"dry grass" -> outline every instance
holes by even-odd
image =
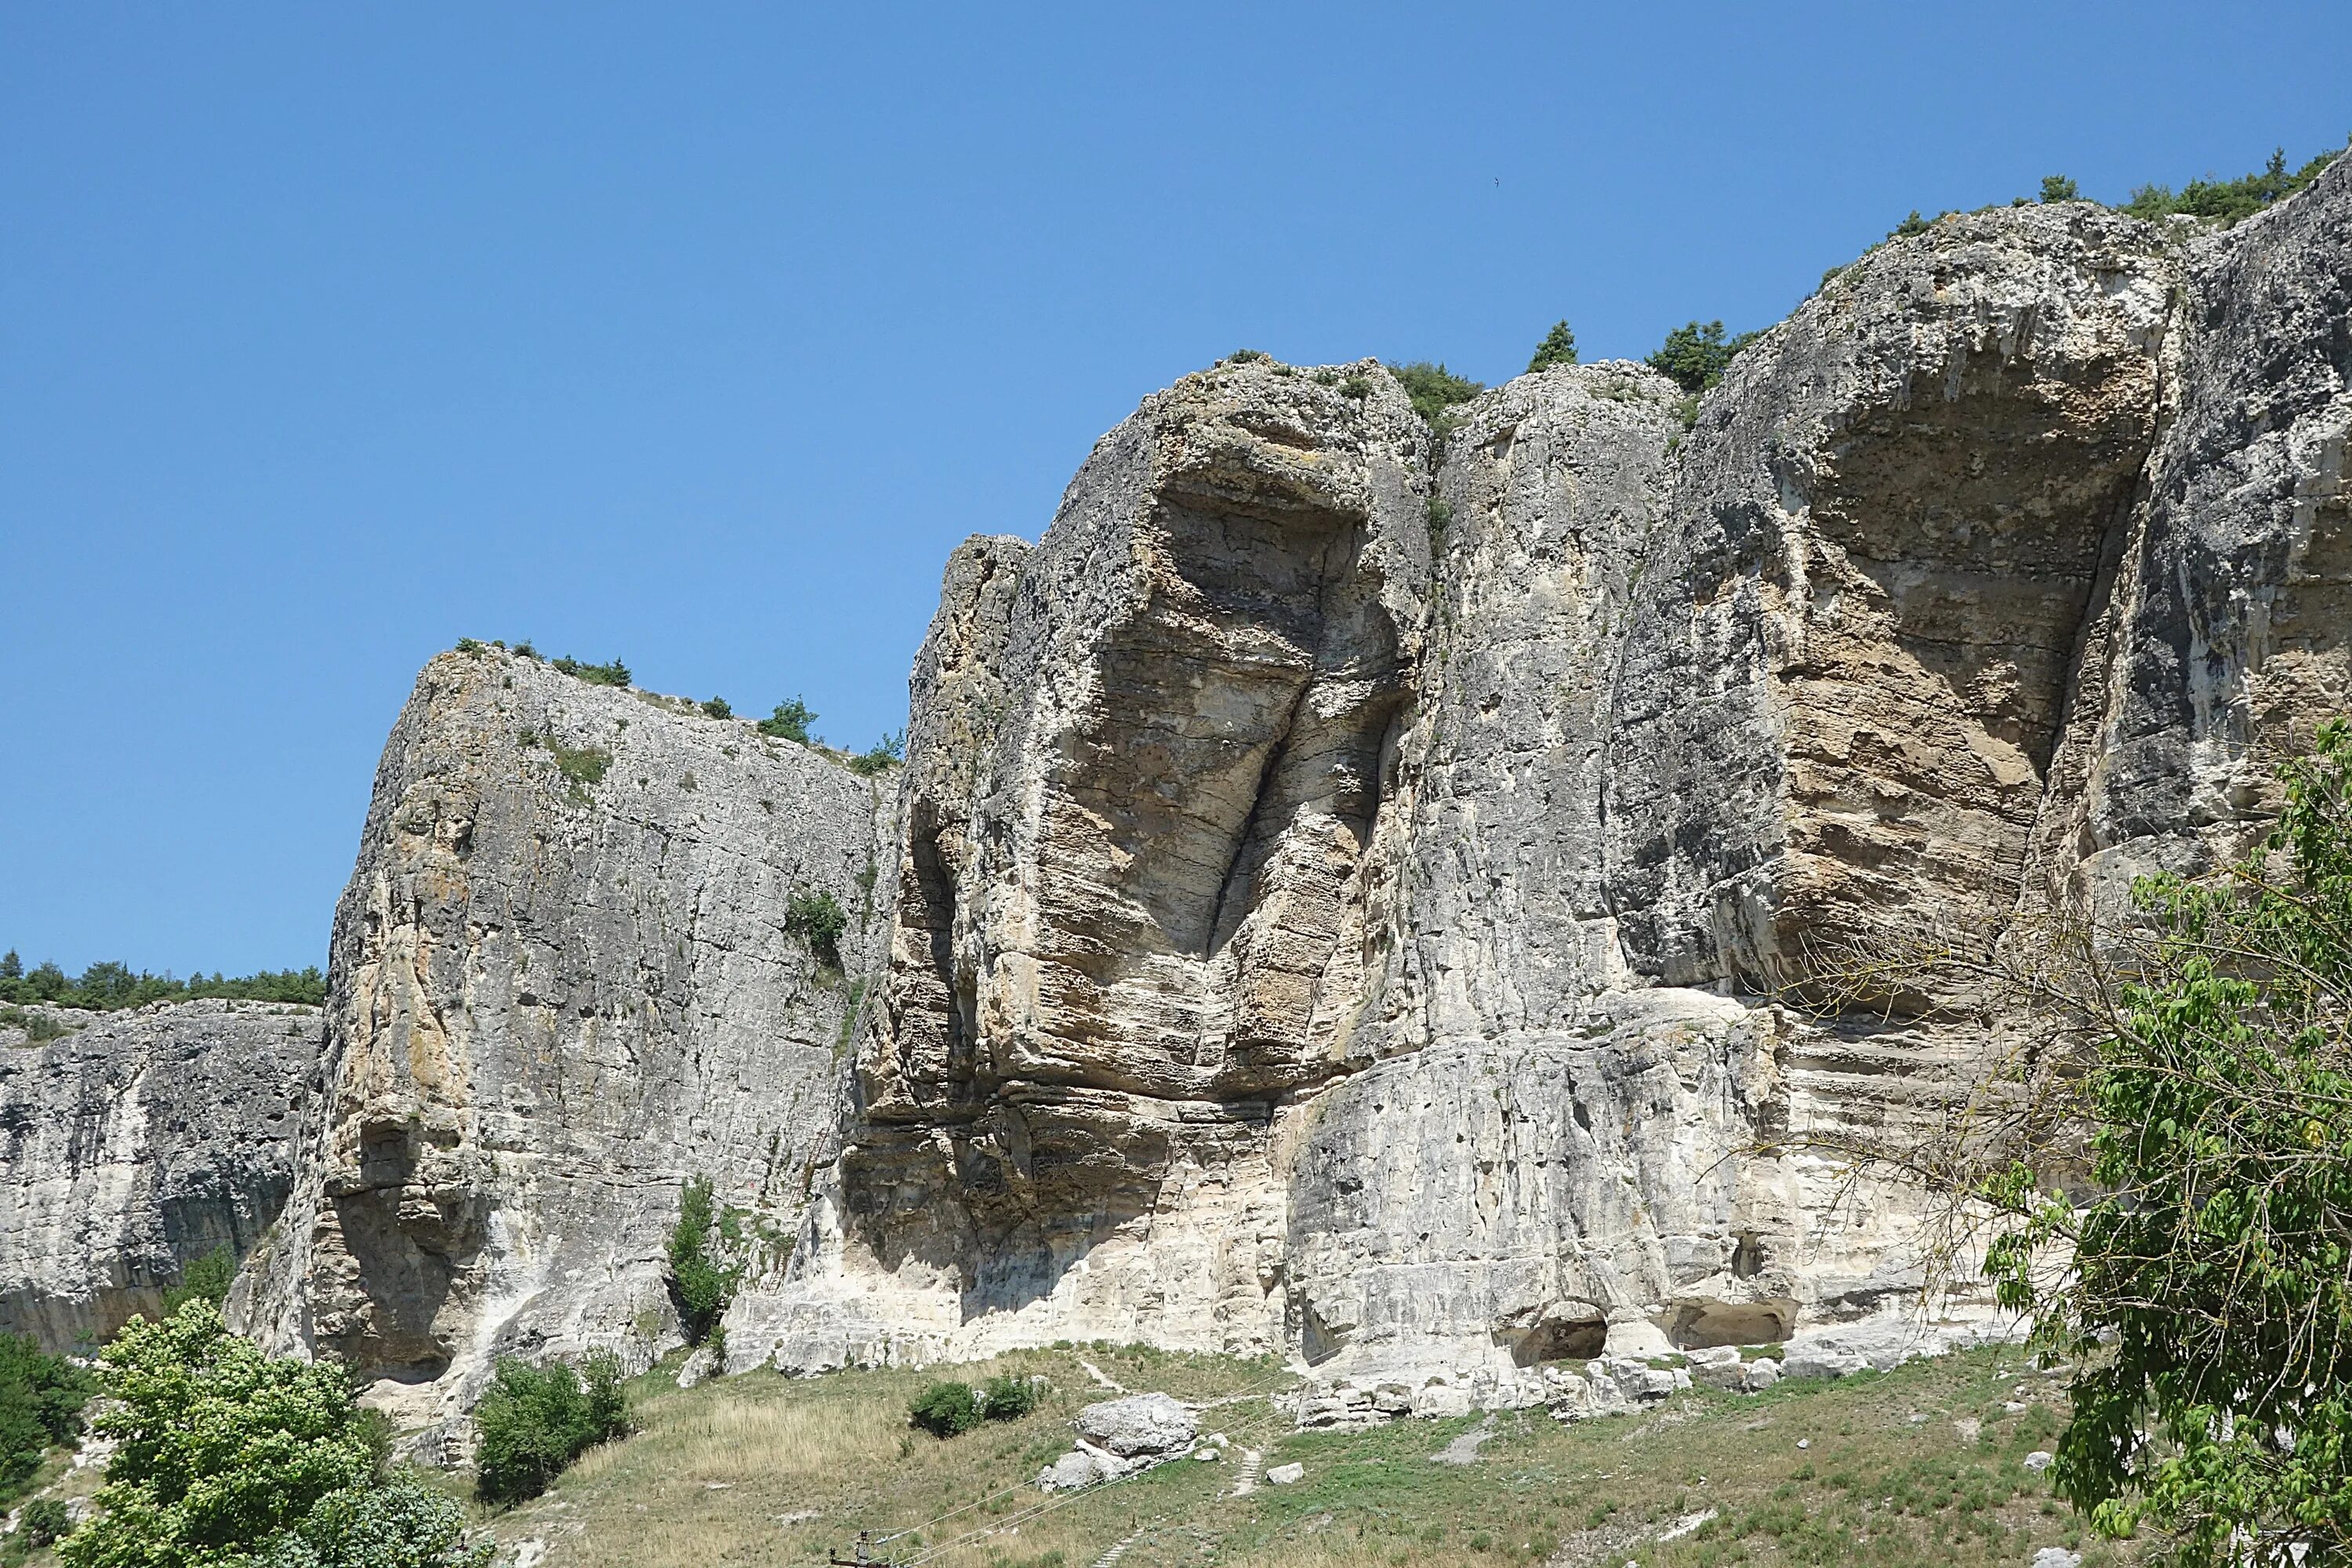
[[[1054,1392],[1036,1414],[944,1442],[906,1428],[906,1401],[925,1383],[950,1373],[853,1373],[799,1382],[760,1373],[682,1392],[649,1378],[639,1384],[639,1435],[588,1456],[546,1498],[492,1521],[502,1541],[544,1541],[547,1568],[819,1564],[863,1529],[900,1532],[886,1550],[930,1568],[1086,1568],[1117,1542],[1129,1542],[1119,1568],[1406,1568],[1422,1563],[1684,1568],[1870,1562],[1894,1568],[2012,1568],[2046,1544],[2085,1549],[2090,1568],[2134,1561],[2137,1547],[2092,1542],[2021,1461],[2030,1447],[2047,1447],[2063,1414],[2053,1380],[2027,1375],[2018,1353],[1988,1352],[1832,1384],[1789,1384],[1754,1399],[1696,1391],[1653,1413],[1562,1428],[1540,1411],[1502,1415],[1476,1465],[1440,1466],[1430,1458],[1471,1421],[1400,1423],[1360,1434],[1298,1434],[1260,1399],[1219,1406],[1207,1422],[1274,1462],[1302,1461],[1305,1483],[1232,1497],[1232,1466],[1189,1461],[1049,1504],[1028,1481],[1068,1440],[1068,1416],[1104,1394],[1068,1352],[1036,1352],[953,1372],[973,1382],[1000,1371],[1046,1375]],[[1284,1382],[1265,1366],[1131,1352],[1087,1353],[1130,1389],[1163,1388],[1195,1400]],[[1712,1507],[1716,1520],[1663,1542],[1674,1523]]]

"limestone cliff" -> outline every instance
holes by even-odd
[[[492,1356],[615,1349],[640,1364],[679,1338],[662,1255],[683,1180],[708,1176],[747,1237],[788,1237],[834,1117],[835,1084],[866,955],[885,940],[874,887],[878,847],[890,839],[891,789],[814,750],[671,699],[584,683],[530,658],[488,648],[444,655],[426,667],[384,750],[353,876],[335,915],[321,1097],[312,1110],[299,1179],[270,1246],[248,1262],[232,1307],[268,1343],[339,1356],[406,1413],[434,1415],[466,1396]],[[793,927],[792,901],[824,894],[849,914],[836,955]]]
[[[1759,1341],[1903,1304],[1918,1288],[1916,1205],[1801,1158],[1749,1152],[1793,1127],[1918,1125],[2001,1029],[1895,987],[1841,1018],[1779,1005],[1848,940],[1988,942],[2042,900],[2115,897],[2133,868],[2210,861],[2263,819],[2250,761],[2346,705],[2349,565],[2342,468],[2352,412],[2352,160],[2298,197],[2224,234],[2147,226],[2081,202],[1954,216],[1873,251],[1747,351],[1691,415],[1673,384],[1628,363],[1556,368],[1487,392],[1434,433],[1376,363],[1301,369],[1243,355],[1154,395],[1095,447],[1040,542],[976,538],[956,552],[913,677],[905,772],[877,780],[677,702],[584,685],[500,651],[436,659],[393,735],[334,939],[323,1081],[285,1220],[240,1282],[240,1304],[268,1338],[341,1355],[421,1409],[460,1401],[491,1354],[616,1346],[641,1359],[676,1337],[659,1259],[681,1179],[707,1173],[752,1228],[798,1239],[764,1249],[727,1321],[729,1365],[805,1368],[1092,1337],[1300,1356],[1328,1369],[1466,1363],[1497,1398],[1538,1363],[1599,1350]],[[827,891],[857,914],[832,972],[786,926],[791,897]]]
[[[22,1029],[0,1029],[0,1333],[30,1333],[54,1350],[104,1339],[133,1314],[158,1315],[164,1293],[187,1263],[224,1247],[240,1257],[255,1246],[285,1201],[294,1175],[296,1141],[320,1048],[320,1020],[316,1008],[208,999],[102,1015],[34,1008],[68,1032],[37,1043]]]
[[[1333,1367],[1436,1356],[1506,1369],[1601,1346],[1763,1339],[1902,1302],[1917,1286],[1914,1206],[1804,1160],[1742,1152],[1790,1126],[1916,1123],[1998,1034],[1895,994],[1830,1023],[1773,1005],[1848,940],[1993,941],[2019,906],[2156,860],[2206,855],[2264,807],[2232,784],[2263,734],[2291,739],[2345,701],[2344,494],[2348,166],[2227,235],[2151,227],[2085,203],[1962,215],[1866,256],[1744,354],[1684,431],[1673,386],[1635,365],[1587,365],[1521,378],[1474,402],[1438,454],[1377,369],[1229,363],[1153,398],[1095,449],[1038,548],[978,541],[959,556],[914,689],[916,734],[951,737],[909,759],[897,940],[861,1044],[843,1145],[783,1289],[746,1298],[731,1324],[735,1364],[920,1357],[1045,1338],[1131,1337],[1229,1350],[1286,1348]]]

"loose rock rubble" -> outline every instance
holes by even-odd
[[[1196,1448],[1197,1419],[1192,1409],[1165,1393],[1147,1393],[1085,1406],[1075,1421],[1076,1436],[1073,1448],[1040,1472],[1035,1484],[1046,1492],[1076,1489],[1190,1456],[1200,1459],[1221,1459],[1226,1443],[1223,1434],[1213,1434]]]

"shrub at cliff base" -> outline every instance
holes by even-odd
[[[91,1425],[116,1443],[93,1519],[59,1542],[58,1560],[77,1568],[487,1568],[491,1548],[467,1542],[456,1502],[385,1470],[387,1438],[382,1420],[356,1408],[345,1373],[338,1367],[271,1357],[225,1329],[217,1307],[199,1298],[158,1324],[133,1318],[101,1355],[99,1374],[109,1403]]]
[[[981,1418],[979,1397],[971,1385],[959,1382],[937,1382],[927,1386],[908,1404],[909,1423],[941,1438],[952,1437],[978,1427]]]
[[[618,1359],[604,1352],[589,1357],[583,1370],[559,1362],[537,1368],[513,1359],[501,1360],[475,1415],[478,1435],[477,1490],[485,1501],[508,1504],[538,1495],[566,1468],[591,1447],[628,1433],[626,1405]]]
[[[14,1500],[33,1478],[50,1446],[71,1443],[81,1431],[81,1411],[93,1387],[89,1377],[64,1358],[44,1353],[35,1341],[24,1335],[0,1334],[0,1507]]]
[[[2097,1023],[2098,1055],[2066,1101],[2094,1130],[2093,1198],[2079,1207],[2021,1161],[1979,1188],[2012,1218],[1987,1262],[2004,1305],[2032,1314],[2036,1345],[2074,1363],[2073,1416],[2055,1447],[2054,1488],[2108,1533],[2126,1534],[2144,1519],[2178,1533],[2186,1563],[2343,1563],[2352,1552],[2352,729],[2340,720],[2320,730],[2315,752],[2283,770],[2286,808],[2260,852],[2218,876],[2192,883],[2168,875],[2144,879],[2134,891],[2147,927],[2080,1005]]]

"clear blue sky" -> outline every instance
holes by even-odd
[[[1565,315],[1589,357],[1642,354],[1686,318],[1767,324],[1905,215],[2004,200],[2063,170],[2095,195],[2255,168],[2278,143],[2297,162],[2352,132],[2342,5],[10,5],[0,15],[0,942],[35,958],[232,972],[320,961],[384,734],[423,660],[466,635],[629,662],[642,685],[758,710],[802,693],[831,739],[861,744],[904,721],[905,678],[950,548],[970,531],[1039,532],[1088,445],[1151,389],[1242,345],[1301,362],[1429,357],[1489,382],[1518,371],[1546,325]]]

